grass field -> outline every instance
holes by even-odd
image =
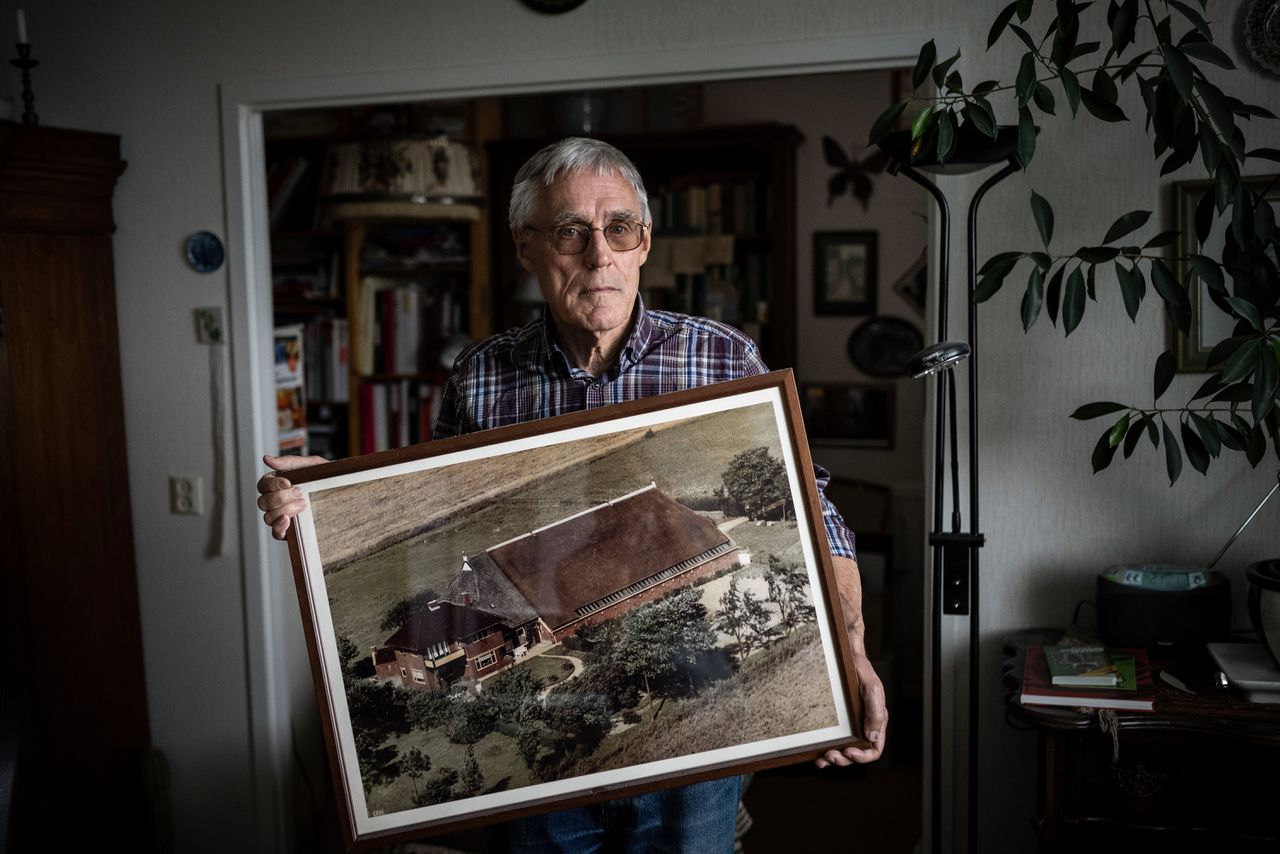
[[[392,603],[425,589],[443,592],[459,570],[463,557],[653,482],[678,501],[708,497],[721,483],[721,475],[735,453],[765,444],[776,457],[781,454],[771,406],[761,405],[682,421],[645,439],[640,431],[595,456],[564,468],[565,449],[544,449],[520,454],[519,466],[507,460],[513,472],[485,460],[478,473],[450,475],[450,489],[465,489],[461,484],[485,480],[489,503],[471,509],[325,575],[336,634],[347,636],[363,651],[382,643],[391,632],[378,627],[383,614]],[[318,524],[328,537],[331,520],[359,512],[348,493],[337,503],[319,493],[313,503]],[[743,524],[733,531],[749,539],[758,561],[765,562],[768,551],[781,546],[782,527],[754,529]],[[449,504],[436,486],[419,484],[439,504]],[[416,500],[408,515],[427,513],[417,493],[407,490]],[[333,536],[347,540],[354,528],[347,526]],[[548,459],[524,456],[545,451]],[[480,463],[465,463],[450,468],[465,469]],[[796,543],[793,525],[787,547]],[[392,500],[380,492],[382,504]]]

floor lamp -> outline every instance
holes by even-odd
[[[938,205],[940,230],[938,259],[938,343],[913,356],[906,369],[913,378],[936,373],[933,526],[931,534],[933,603],[931,630],[931,851],[941,854],[941,619],[944,614],[969,615],[969,684],[967,834],[967,852],[977,852],[979,665],[979,550],[986,540],[979,527],[978,468],[978,379],[976,306],[972,298],[976,285],[976,250],[977,210],[988,189],[1021,168],[1017,153],[1017,128],[1000,127],[994,140],[967,125],[958,132],[954,155],[943,165],[930,155],[912,161],[910,131],[894,131],[878,144],[890,157],[889,174],[902,174],[928,191]],[[922,173],[955,174],[975,172],[1001,163],[1005,165],[981,185],[969,204],[967,235],[967,298],[968,344],[948,339],[950,211],[946,196]],[[968,369],[968,440],[967,471],[969,479],[968,531],[962,529],[959,482],[958,414],[953,367],[966,360]],[[952,507],[950,531],[944,529],[943,497],[948,456],[946,442],[949,425]]]

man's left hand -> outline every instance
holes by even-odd
[[[854,672],[858,680],[860,697],[862,704],[862,736],[870,746],[828,750],[815,764],[820,768],[836,765],[841,767],[872,762],[880,757],[885,744],[888,716],[883,685],[866,654],[860,577],[856,561],[848,558],[834,557],[833,561],[838,589],[847,624],[853,656]]]

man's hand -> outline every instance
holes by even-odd
[[[866,748],[850,747],[839,750],[830,750],[815,763],[819,769],[830,765],[845,766],[872,762],[879,758],[884,747],[888,718],[883,685],[866,655],[861,607],[861,593],[860,576],[856,562],[850,558],[833,557],[835,573],[853,653],[854,670],[858,679],[863,715],[863,736],[871,745]]]
[[[321,456],[280,456],[264,455],[263,462],[273,470],[263,475],[256,484],[260,495],[256,505],[264,512],[264,523],[269,526],[275,539],[283,540],[293,517],[307,508],[306,501],[301,490],[293,487],[290,480],[278,473],[329,461]]]

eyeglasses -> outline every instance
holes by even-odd
[[[561,255],[574,255],[584,253],[591,243],[592,232],[601,231],[610,249],[618,252],[634,250],[641,245],[646,227],[645,224],[629,220],[613,220],[603,227],[595,227],[583,222],[565,223],[546,232],[528,225],[526,228],[546,236],[555,252]]]

